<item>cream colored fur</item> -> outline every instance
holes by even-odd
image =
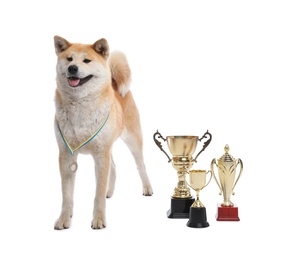
[[[62,208],[61,213],[55,224],[54,228],[58,230],[69,228],[71,223],[71,218],[73,214],[73,196],[75,176],[77,169],[77,157],[79,153],[91,154],[95,163],[96,189],[94,204],[93,218],[91,224],[92,229],[100,229],[106,227],[106,217],[105,213],[106,197],[112,197],[115,184],[115,166],[111,155],[112,145],[118,137],[122,138],[133,154],[143,185],[143,195],[152,195],[153,191],[144,164],[142,149],[142,137],[139,114],[129,87],[131,80],[131,72],[125,55],[120,52],[112,53],[109,57],[109,47],[106,39],[100,39],[91,45],[85,44],[73,44],[61,37],[55,35],[54,40],[56,53],[58,57],[56,69],[57,73],[56,81],[57,85],[55,97],[56,110],[55,119],[55,133],[59,149],[59,165],[62,183]],[[63,134],[73,149],[88,139],[103,122],[109,112],[110,114],[106,124],[94,139],[71,155],[62,139],[58,127],[58,123]],[[88,75],[90,79],[86,82],[82,82]]]

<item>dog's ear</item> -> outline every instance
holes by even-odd
[[[109,56],[109,47],[108,43],[106,39],[102,38],[95,42],[92,46],[95,51],[99,54],[102,55],[107,61],[107,59]]]
[[[67,48],[71,46],[71,43],[70,43],[66,40],[63,38],[59,36],[54,36],[54,40],[55,50],[56,54],[58,55],[62,52],[66,50]]]

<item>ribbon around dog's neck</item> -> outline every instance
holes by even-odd
[[[75,148],[73,150],[69,144],[67,140],[63,134],[61,130],[58,121],[57,123],[59,131],[63,141],[65,144],[71,155],[73,155],[75,151],[79,149],[91,141],[102,129],[106,123],[109,117],[110,113],[108,113],[108,114],[104,121],[101,125],[94,133],[94,134],[90,137],[84,142]]]

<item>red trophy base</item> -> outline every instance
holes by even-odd
[[[218,211],[216,216],[216,220],[219,221],[240,221],[238,214],[238,208],[236,204],[233,205],[235,206],[221,206],[221,204],[217,204],[218,208]]]

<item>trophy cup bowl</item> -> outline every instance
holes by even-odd
[[[182,157],[180,156],[187,157],[192,157],[196,149],[197,145],[199,139],[198,136],[167,136],[166,138],[168,145],[168,147],[173,157]]]
[[[188,220],[187,225],[188,227],[201,228],[208,227],[209,223],[207,222],[206,209],[202,202],[200,201],[199,196],[200,191],[210,183],[212,176],[211,170],[207,172],[204,170],[191,170],[193,171],[189,171],[189,181],[188,185],[193,189],[196,191],[196,199],[192,205],[191,205],[189,213],[189,222]],[[206,184],[206,175],[210,172],[210,178]]]
[[[188,174],[188,170],[192,167],[193,163],[197,161],[198,156],[202,153],[209,144],[211,142],[212,136],[208,131],[200,138],[197,136],[188,135],[184,136],[168,136],[165,138],[157,131],[153,136],[154,142],[167,157],[168,158],[168,162],[172,162],[173,167],[177,170],[178,182],[174,190],[171,200],[171,209],[167,211],[168,218],[188,218],[190,205],[194,202],[194,198],[192,198],[189,187],[187,186],[186,179],[186,174]],[[198,142],[205,138],[209,139],[204,143],[202,148],[194,159],[193,155],[197,147]],[[169,156],[165,150],[163,149],[161,141],[157,140],[157,138],[162,140],[167,143],[169,150],[172,155],[172,160]]]
[[[231,200],[231,195],[234,195],[234,189],[239,179],[242,174],[243,168],[243,164],[241,159],[235,159],[228,153],[230,149],[227,144],[224,148],[225,153],[222,157],[218,159],[218,164],[214,158],[211,163],[211,171],[214,178],[220,190],[220,195],[224,194],[223,195],[224,200],[221,204],[218,204],[218,211],[216,217],[217,221],[239,221],[238,212],[238,207]],[[218,170],[219,182],[216,176],[214,169],[214,165],[216,165]],[[240,169],[237,179],[236,176],[236,170],[239,164]]]

